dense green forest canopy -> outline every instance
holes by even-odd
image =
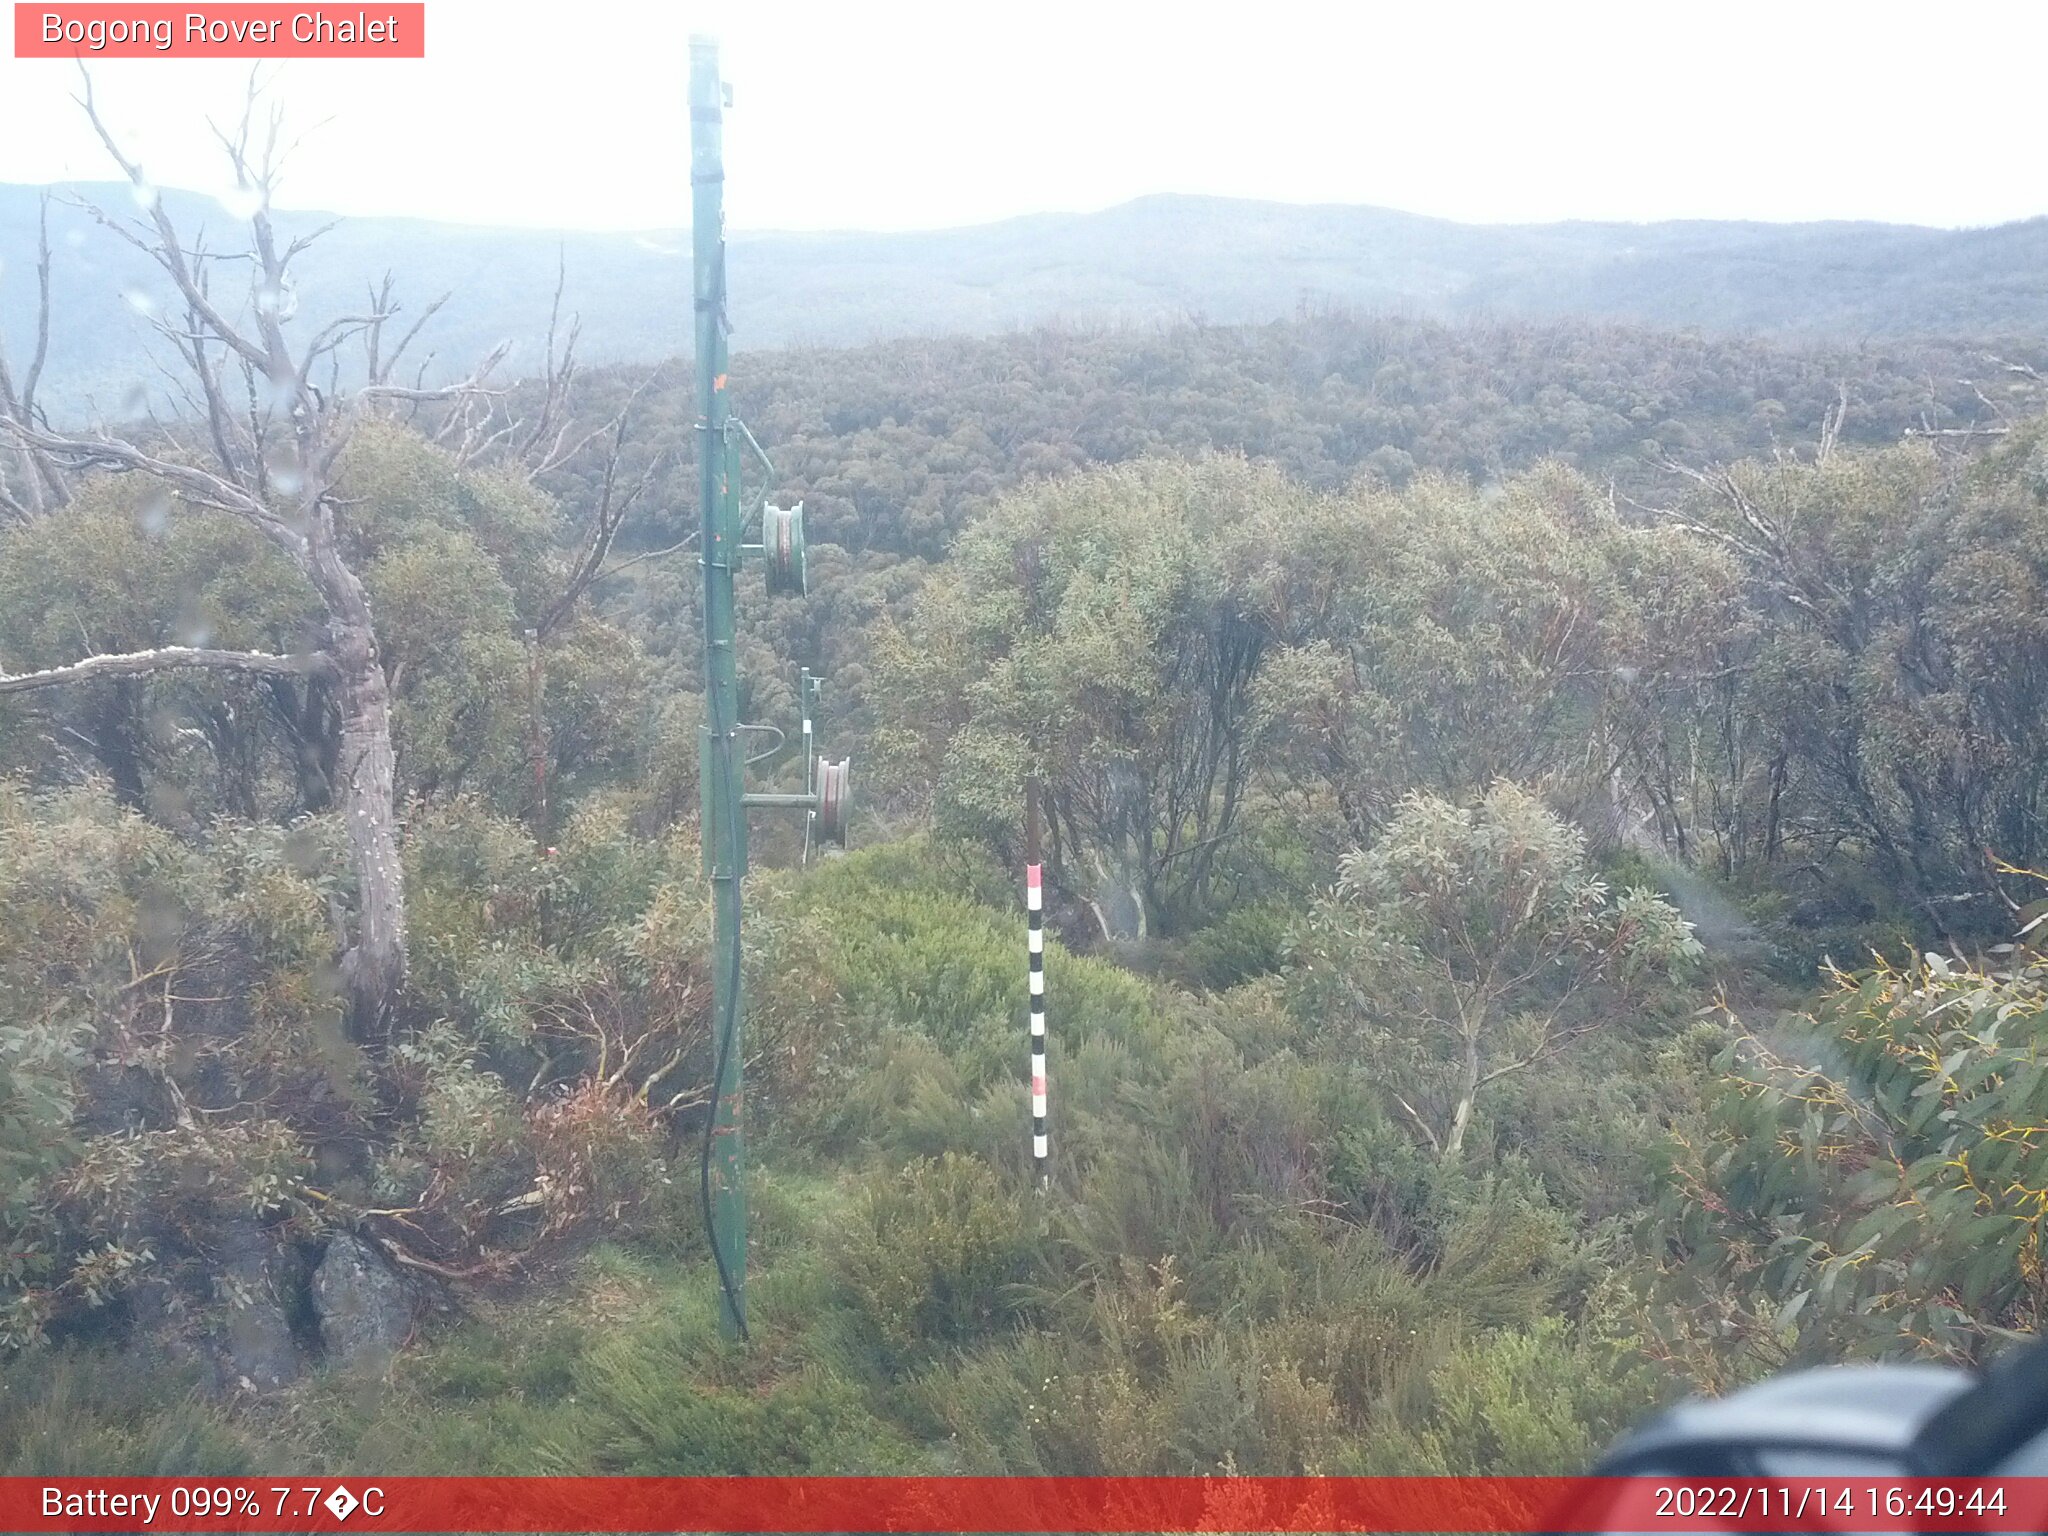
[[[1182,324],[1160,329],[1042,329],[1005,337],[908,340],[841,351],[789,349],[743,354],[745,414],[774,452],[784,492],[804,495],[825,540],[847,549],[939,559],[961,527],[1016,481],[1140,457],[1232,450],[1275,463],[1317,489],[1337,489],[1366,474],[1398,487],[1420,470],[1443,470],[1485,484],[1553,458],[1647,496],[1670,484],[1666,460],[1700,466],[1810,451],[1826,435],[1845,443],[1890,445],[1910,433],[1966,433],[2039,410],[2048,351],[2037,342],[1779,342],[1680,335],[1620,325],[1491,321],[1460,325],[1331,309],[1259,326]],[[672,436],[690,412],[686,369],[666,369],[649,392],[645,419]],[[675,464],[658,502],[687,522],[695,488],[686,463]],[[644,376],[631,370],[590,385],[620,392]]]
[[[810,600],[748,607],[747,679],[763,719],[787,710],[787,665],[800,658],[835,679],[827,735],[836,750],[875,739],[875,646],[970,523],[1000,541],[1024,514],[991,515],[993,504],[1016,488],[1098,464],[1239,452],[1298,481],[1299,517],[1275,518],[1253,560],[1319,537],[1301,558],[1345,569],[1357,601],[1388,587],[1386,564],[1464,524],[1473,550],[1503,558],[1503,582],[1533,570],[1496,545],[1504,485],[1540,463],[1580,471],[1569,494],[1637,527],[1694,527],[1695,547],[1746,563],[1757,602],[1767,582],[1831,580],[1834,561],[1862,566],[1844,597],[1855,608],[1898,603],[1887,623],[1906,622],[1921,600],[1890,589],[1890,548],[1858,548],[1863,533],[1831,511],[1784,510],[1822,543],[1768,548],[1729,542],[1746,493],[1697,478],[1710,467],[1750,461],[1769,498],[1833,498],[1854,490],[1815,490],[1832,476],[1865,476],[1844,456],[1827,475],[1803,474],[1819,445],[1896,445],[1913,433],[1922,450],[1886,462],[1929,465],[1914,485],[1886,492],[1894,516],[1941,481],[1958,448],[2005,443],[2005,427],[2042,406],[2042,380],[2021,349],[1997,359],[1980,348],[1935,344],[1810,350],[1574,325],[1451,327],[1416,321],[1331,314],[1254,328],[1182,327],[1162,334],[1045,332],[1002,339],[904,342],[843,352],[778,352],[747,357],[746,416],[775,450],[778,498],[802,498],[820,546]],[[657,567],[612,600],[650,627],[658,654],[687,657],[696,619],[691,567]],[[689,410],[682,372],[593,376],[592,398],[610,406],[635,384],[650,446],[679,437]],[[687,535],[696,490],[686,463],[669,462],[630,541],[657,550]],[[1693,643],[1670,635],[1608,638],[1607,665],[1655,675],[1658,658],[1639,648]],[[1358,486],[1414,496],[1354,495],[1348,504],[1380,510],[1316,522],[1318,498]],[[1875,612],[1832,620],[1840,643],[1858,653],[1876,638]],[[1495,751],[1464,766],[1472,783],[1517,768],[1514,754]],[[1503,679],[1482,709],[1505,721],[1527,680]],[[1547,560],[1562,547],[1547,529],[1530,527],[1525,554]],[[1472,556],[1446,551],[1441,582],[1457,588]],[[1381,801],[1397,797],[1418,765],[1382,781]],[[1683,852],[1689,831],[1666,809],[1667,837]],[[1470,739],[1403,749],[1470,754]],[[1827,568],[1795,577],[1769,569],[1788,560]],[[1631,584],[1630,555],[1606,580]],[[1727,662],[1693,661],[1702,676]]]
[[[758,1242],[752,1346],[721,1343],[693,1181],[710,1067],[707,896],[696,847],[697,577],[683,369],[563,373],[500,396],[288,395],[318,452],[193,417],[118,440],[68,438],[12,417],[0,578],[0,1470],[752,1472],[1552,1472],[1578,1465],[1654,1403],[1796,1362],[1865,1355],[1977,1361],[2040,1319],[2043,867],[2048,867],[2048,438],[2035,351],[1935,341],[1807,349],[1582,324],[1442,324],[1325,312],[1260,326],[1074,331],[744,355],[733,366],[744,414],[813,518],[809,596],[743,595],[747,717],[788,724],[798,663],[828,673],[827,744],[857,754],[857,852],[804,865],[785,830],[757,837],[748,959]],[[1055,1187],[1029,1189],[1017,854],[1026,773],[1048,807]],[[355,958],[387,920],[401,927],[379,987]],[[355,823],[383,808],[391,857]]]

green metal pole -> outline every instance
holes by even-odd
[[[739,485],[729,472],[725,252],[722,200],[722,120],[724,97],[716,41],[698,36],[691,43],[692,191],[696,358],[706,690],[700,752],[703,851],[714,900],[713,1012],[716,1082],[704,1192],[709,1234],[720,1277],[722,1330],[727,1337],[745,1337],[746,1226],[740,966],[741,881],[746,865],[746,822],[741,803],[734,579],[740,544]]]

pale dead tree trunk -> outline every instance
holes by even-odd
[[[1449,1129],[1442,1141],[1440,1155],[1445,1162],[1454,1160],[1459,1156],[1475,1107],[1476,1097],[1481,1081],[1481,1069],[1478,1028],[1468,1023],[1464,1032],[1459,1091]]]
[[[1499,1080],[1527,1071],[1603,1025],[1601,1017],[1568,1022],[1568,1008],[1585,988],[1609,978],[1620,952],[1612,945],[1581,959],[1569,983],[1540,1010],[1523,1015],[1531,1030],[1520,1048],[1502,1056],[1488,1053],[1504,1017],[1505,1000],[1556,964],[1566,951],[1562,943],[1542,945],[1524,970],[1503,979],[1494,963],[1474,986],[1473,995],[1458,1006],[1457,1035],[1460,1053],[1452,1113],[1440,1136],[1406,1101],[1401,1101],[1443,1163],[1458,1159],[1475,1114],[1478,1094]]]
[[[279,115],[273,110],[257,144],[254,80],[237,134],[215,131],[252,206],[247,250],[221,254],[185,240],[137,165],[122,151],[95,109],[89,77],[79,101],[105,147],[136,189],[145,216],[127,221],[90,208],[104,226],[142,251],[174,285],[179,305],[153,323],[180,361],[181,420],[140,442],[100,427],[89,436],[56,433],[11,390],[0,402],[0,430],[20,450],[61,472],[137,473],[161,483],[182,503],[226,512],[288,555],[324,609],[324,642],[313,655],[290,657],[172,648],[123,657],[92,657],[72,667],[0,679],[0,691],[20,691],[98,675],[134,676],[184,667],[318,678],[329,682],[341,721],[335,791],[357,887],[357,931],[345,942],[340,966],[354,1029],[360,1039],[383,1033],[406,972],[406,889],[399,851],[389,693],[367,592],[351,562],[336,481],[339,460],[357,423],[386,401],[467,403],[490,393],[481,382],[503,349],[465,383],[438,390],[395,384],[391,373],[438,304],[430,306],[392,349],[382,346],[385,330],[397,315],[388,277],[363,313],[336,318],[296,343],[286,334],[296,311],[290,265],[325,229],[281,243],[268,209],[281,164]],[[247,299],[221,300],[213,290],[212,275],[229,260],[249,275]],[[364,383],[342,388],[340,352],[354,342],[366,355]]]
[[[396,766],[391,734],[388,684],[378,651],[368,598],[358,577],[340,555],[331,536],[331,507],[315,515],[330,525],[330,537],[312,539],[307,570],[330,615],[330,651],[338,674],[340,712],[339,799],[358,886],[358,925],[355,941],[342,958],[342,973],[360,1030],[382,1024],[405,975],[405,890],[395,807]]]

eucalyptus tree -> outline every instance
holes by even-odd
[[[1406,797],[1376,843],[1343,859],[1335,889],[1313,906],[1295,945],[1291,984],[1296,1004],[1335,1050],[1362,1055],[1381,1067],[1395,1102],[1419,1137],[1445,1162],[1460,1156],[1484,1089],[1549,1059],[1590,1034],[1626,1021],[1646,982],[1703,953],[1688,924],[1670,904],[1648,889],[1611,890],[1589,864],[1584,835],[1524,788],[1502,781],[1469,807],[1418,792]]]
[[[390,692],[368,597],[349,536],[350,509],[336,481],[340,460],[359,425],[392,402],[448,403],[447,418],[475,438],[490,412],[485,378],[503,349],[463,383],[434,388],[399,377],[398,368],[437,305],[430,305],[401,333],[390,279],[371,289],[361,310],[316,324],[298,315],[292,266],[325,230],[285,236],[270,209],[284,157],[279,112],[260,122],[253,88],[236,131],[218,133],[246,213],[246,243],[226,251],[183,229],[96,110],[89,79],[80,102],[99,139],[134,189],[139,218],[92,210],[104,227],[142,253],[169,284],[171,298],[149,321],[174,358],[175,418],[124,431],[102,422],[83,432],[55,427],[35,400],[35,367],[21,385],[0,389],[0,430],[16,456],[7,507],[17,520],[54,515],[77,476],[103,473],[142,477],[167,492],[174,516],[205,508],[233,520],[247,538],[282,552],[318,603],[316,643],[290,653],[180,645],[89,655],[68,664],[0,677],[0,694],[22,693],[103,678],[135,678],[180,671],[305,680],[331,700],[336,729],[334,791],[356,884],[355,927],[340,961],[356,1030],[372,1032],[385,1020],[406,969],[405,885],[398,852]],[[49,320],[46,254],[36,356],[44,352]]]
[[[1020,826],[1023,775],[1035,772],[1045,788],[1055,865],[1068,889],[1091,897],[1105,934],[1122,938],[1169,930],[1200,915],[1219,859],[1241,827],[1269,720],[1259,687],[1270,638],[1248,609],[1247,585],[1277,529],[1308,494],[1274,470],[1222,455],[1186,464],[1152,460],[1034,484],[1000,501],[956,542],[952,558],[933,573],[904,624],[882,626],[870,696],[883,718],[876,745],[910,793],[924,787],[942,821],[1000,839]]]
[[[1724,551],[1743,588],[1747,634],[1731,650],[1725,709],[1702,713],[1725,719],[1697,796],[1727,805],[1723,826],[1756,825],[1755,852],[1763,862],[1833,869],[1843,854],[1866,863],[1922,924],[1940,932],[1991,932],[2032,893],[2010,867],[2037,864],[2048,845],[2040,809],[2048,787],[2048,541],[2042,533],[2048,497],[2048,422],[2038,418],[2002,428],[1989,451],[1956,454],[1916,440],[1874,453],[1825,450],[1809,463],[1787,459],[1688,472],[1690,495],[1660,512],[1671,523]]]

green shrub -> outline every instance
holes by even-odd
[[[1518,1187],[1491,1172],[1477,1180],[1447,1180],[1434,1204],[1439,1236],[1428,1288],[1439,1305],[1481,1327],[1528,1326],[1550,1313],[1571,1255],[1572,1232],[1563,1214],[1545,1204],[1539,1187]]]
[[[1447,1355],[1430,1375],[1422,1401],[1411,1403],[1405,1415],[1360,1441],[1350,1470],[1375,1475],[1549,1476],[1583,1470],[1623,1430],[1653,1410],[1668,1388],[1657,1375],[1611,1342],[1575,1333],[1563,1320],[1552,1318],[1518,1331],[1496,1331],[1475,1335]]]
[[[816,1106],[804,1140],[812,1153],[846,1153],[866,1142],[897,1166],[908,1160],[936,1157],[970,1143],[973,1109],[964,1075],[952,1057],[927,1036],[892,1028],[879,1035],[867,1057]]]
[[[855,1307],[892,1351],[904,1358],[983,1334],[1018,1310],[1017,1287],[1028,1277],[1033,1259],[1032,1218],[1024,1198],[1008,1190],[986,1166],[952,1152],[938,1159],[916,1161],[895,1174],[870,1177],[857,1194],[834,1244],[834,1266]]]
[[[1245,906],[1231,908],[1214,921],[1177,942],[1170,966],[1171,972],[1187,985],[1209,991],[1224,991],[1250,980],[1279,972],[1283,964],[1285,940],[1294,915],[1291,909],[1279,906]]]

